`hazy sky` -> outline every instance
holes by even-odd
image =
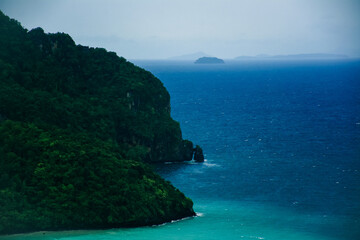
[[[164,58],[201,51],[222,58],[231,58],[242,55],[316,53],[327,53],[346,54],[353,57],[360,57],[360,0],[30,0],[0,0],[0,9],[7,15],[20,21],[24,27],[29,29],[40,26],[47,32],[68,32],[78,44],[100,47],[116,52],[120,55],[130,59]]]

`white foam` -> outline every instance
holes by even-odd
[[[181,219],[175,220],[173,220],[169,222],[164,222],[166,223],[152,225],[151,227],[158,227],[165,226],[165,225],[174,223],[178,222],[192,218],[194,217],[186,217]]]
[[[203,163],[204,166],[209,167],[219,167],[220,165],[213,163]]]
[[[250,238],[259,239],[266,239],[264,237],[250,236]]]
[[[196,216],[199,217],[203,217],[204,215],[204,213],[196,213]]]
[[[169,223],[174,223],[178,222],[192,218],[193,217],[187,217],[180,219],[177,220],[173,220]]]

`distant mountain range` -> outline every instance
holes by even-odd
[[[272,55],[262,54],[254,56],[239,56],[234,58],[233,60],[288,60],[310,60],[333,59],[345,59],[350,58],[346,55],[340,54],[314,53],[311,53],[309,54],[300,54],[278,55]],[[214,57],[210,55],[201,51],[193,53],[178,56],[170,57],[166,60],[183,61],[195,61],[198,59],[205,57]]]
[[[348,56],[347,55],[333,54],[317,53],[313,53],[315,54],[302,54],[282,55],[269,55],[263,54],[255,56],[240,56],[233,59],[238,60],[248,60],[277,59],[297,60],[309,60],[314,59],[312,60],[319,59],[341,59],[348,58]]]
[[[200,58],[205,57],[211,57],[211,56],[203,52],[199,51],[199,52],[188,54],[177,56],[171,57],[167,59],[170,60],[187,60],[194,61]]]

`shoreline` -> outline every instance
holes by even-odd
[[[0,239],[2,239],[8,237],[12,238],[13,237],[19,237],[23,235],[27,235],[42,236],[47,234],[60,233],[73,232],[77,232],[80,234],[85,231],[95,231],[93,232],[100,231],[110,230],[131,229],[151,227],[159,227],[183,221],[192,219],[197,217],[201,217],[203,213],[195,213],[195,215],[191,216],[183,217],[178,219],[174,219],[169,221],[161,222],[163,223],[145,225],[129,226],[115,227],[103,228],[75,229],[53,230],[46,230],[40,231],[26,232],[7,234],[0,234]]]

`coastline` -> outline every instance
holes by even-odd
[[[117,227],[93,228],[71,229],[57,230],[37,231],[25,232],[9,234],[0,234],[0,239],[4,239],[8,238],[19,237],[26,235],[27,236],[33,235],[34,237],[38,236],[42,236],[47,234],[62,233],[73,233],[71,234],[78,232],[80,236],[84,232],[94,232],[108,230],[133,229],[145,227],[159,227],[174,223],[176,223],[187,220],[190,220],[197,217],[202,217],[201,213],[194,213],[194,215],[190,216],[186,216],[181,218],[177,218],[163,222],[145,224],[122,226]]]

